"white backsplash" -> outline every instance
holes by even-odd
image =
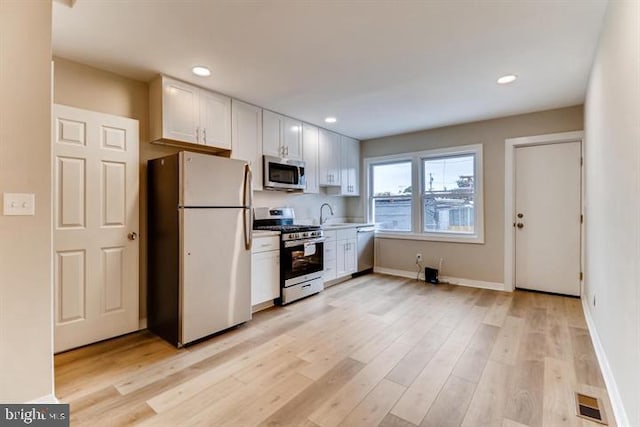
[[[323,203],[329,203],[332,207],[334,212],[334,216],[330,217],[330,221],[339,222],[347,220],[346,201],[345,197],[327,195],[323,193],[317,194],[308,194],[290,193],[275,191],[256,191],[254,194],[253,206],[258,207],[293,207],[296,217],[296,222],[304,224],[319,224],[320,212],[320,208]],[[329,210],[326,207],[323,211],[325,216],[329,214]]]

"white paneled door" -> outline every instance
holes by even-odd
[[[581,142],[556,143],[555,144],[519,147],[515,151],[515,220],[516,234],[515,243],[516,287],[521,288],[576,296],[580,296],[581,194]]]
[[[53,147],[54,249],[54,281],[55,351],[58,352],[138,330],[139,268],[139,246],[137,238],[139,219],[139,149],[138,122],[135,120],[54,104],[52,121]]]

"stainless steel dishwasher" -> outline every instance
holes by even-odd
[[[357,270],[357,274],[367,270],[372,270],[374,265],[374,242],[375,226],[363,226],[361,227],[357,227],[357,249],[358,253]]]

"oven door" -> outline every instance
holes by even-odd
[[[324,238],[317,239],[288,241],[284,242],[281,252],[281,282],[283,287],[288,287],[307,280],[321,276],[324,268]]]

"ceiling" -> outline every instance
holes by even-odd
[[[53,54],[146,82],[161,72],[223,93],[361,139],[579,104],[584,100],[586,86],[606,6],[606,0],[522,1],[457,1],[349,0],[321,1],[141,0],[58,0],[53,7]],[[190,74],[192,65],[205,65],[212,69],[212,77],[202,78]],[[520,77],[513,85],[496,85],[497,77],[513,72]],[[336,124],[323,123],[326,116],[337,116]]]

